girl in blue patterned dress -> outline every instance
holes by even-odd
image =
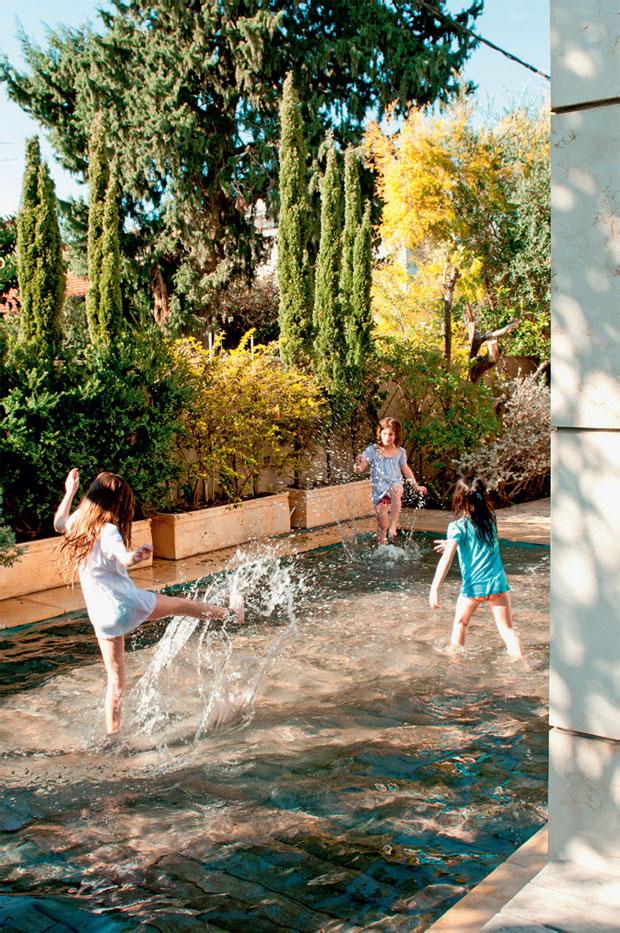
[[[377,521],[377,540],[379,545],[386,544],[387,536],[394,537],[397,533],[398,522],[403,491],[403,476],[412,483],[415,490],[423,495],[427,493],[426,487],[418,485],[414,475],[407,463],[406,452],[401,445],[401,423],[396,419],[387,416],[378,423],[376,443],[368,446],[355,460],[354,472],[359,473],[369,466],[371,471],[371,487],[372,501]]]
[[[430,607],[434,609],[439,607],[439,590],[448,572],[455,553],[457,552],[462,579],[462,586],[457,602],[451,640],[452,645],[463,646],[469,621],[481,603],[487,602],[507,651],[512,657],[523,658],[523,652],[520,640],[512,625],[512,613],[509,589],[499,552],[495,514],[483,480],[476,477],[459,479],[456,485],[452,505],[456,520],[448,525],[446,541],[438,541],[435,548],[441,555],[429,596]]]

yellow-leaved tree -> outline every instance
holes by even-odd
[[[378,332],[400,335],[418,345],[441,348],[446,361],[456,355],[470,356],[469,377],[476,382],[497,359],[497,339],[519,325],[524,310],[512,272],[517,254],[523,253],[525,236],[520,234],[523,184],[546,143],[546,124],[539,118],[533,118],[525,111],[516,111],[490,126],[474,127],[472,105],[461,99],[441,110],[414,109],[397,129],[389,113],[383,126],[370,125],[365,141],[370,164],[377,174],[377,190],[384,203],[379,231],[385,255],[373,272],[373,303]]]

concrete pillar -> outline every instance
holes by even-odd
[[[549,838],[550,856],[609,871],[620,867],[620,470],[620,11],[617,0],[551,0],[552,212],[552,458],[551,604]]]

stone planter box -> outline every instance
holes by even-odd
[[[265,538],[290,532],[288,491],[234,504],[206,508],[186,513],[157,513],[152,520],[154,555],[159,558],[176,560],[244,543],[249,540]]]
[[[362,480],[336,486],[320,487],[303,490],[291,489],[288,494],[291,507],[291,526],[295,528],[311,528],[352,519],[374,515],[371,499],[371,480]]]
[[[60,573],[59,567],[60,547],[63,538],[59,535],[54,537],[33,541],[25,545],[20,559],[11,567],[0,567],[0,600],[27,595],[61,586],[68,582]],[[133,545],[152,544],[150,519],[133,523],[132,530]],[[142,569],[152,563],[152,557],[131,569]]]

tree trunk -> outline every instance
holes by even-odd
[[[443,328],[444,350],[444,357],[448,363],[451,361],[452,341],[451,318],[455,287],[460,275],[458,268],[454,266],[447,266],[444,268],[443,285]]]
[[[169,300],[166,285],[158,265],[153,270],[152,282],[153,296],[153,315],[156,322],[160,328],[165,325],[170,315],[170,311]]]

